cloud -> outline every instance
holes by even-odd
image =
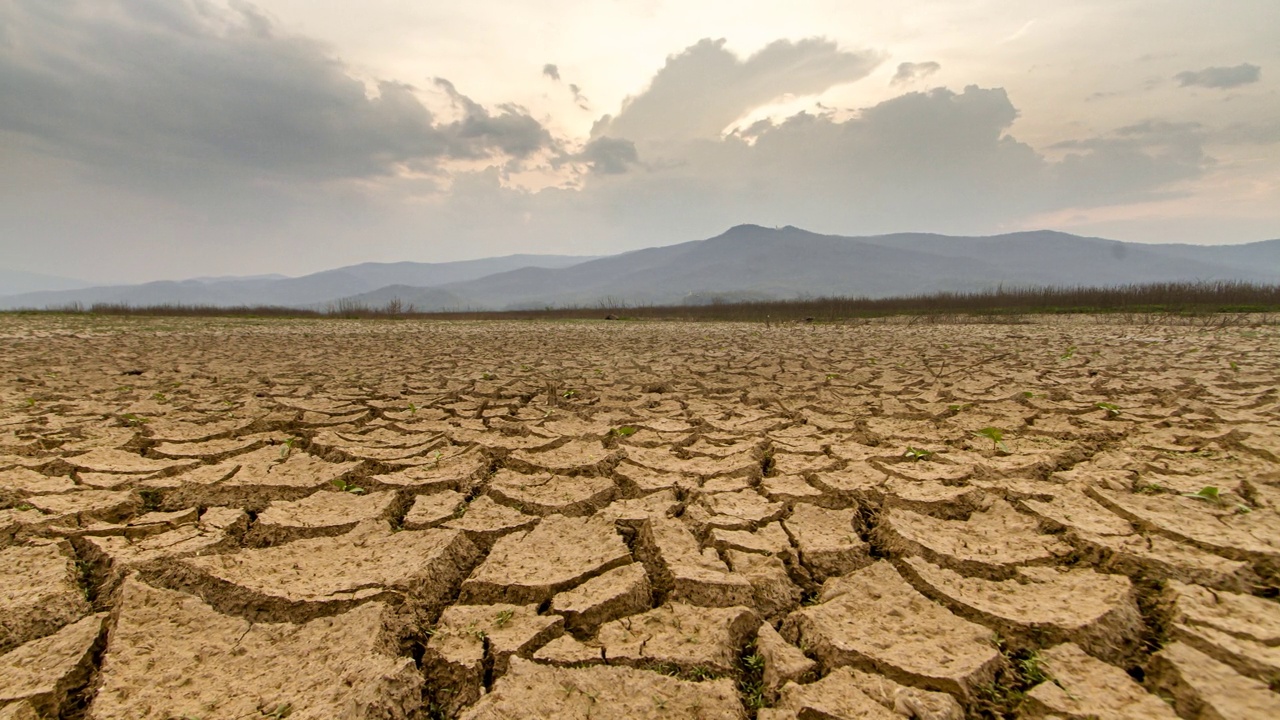
[[[581,90],[580,85],[569,83],[568,88],[573,95],[574,102],[580,109],[589,110],[588,100]]]
[[[939,63],[932,61],[919,63],[907,62],[900,63],[895,74],[890,82],[895,85],[908,83],[925,78],[939,71],[942,67]]]
[[[634,143],[628,140],[604,136],[596,138],[587,143],[583,150],[570,159],[588,163],[595,174],[613,175],[626,173],[629,166],[639,163],[638,153]]]
[[[842,51],[830,40],[812,38],[794,42],[786,40],[776,41],[744,60],[724,48],[725,40],[704,39],[680,53],[669,57],[644,91],[627,99],[616,117],[604,116],[593,129],[593,136],[627,137],[636,140],[663,140],[716,137],[733,122],[750,111],[784,95],[816,95],[836,85],[853,82],[866,76],[881,61],[877,53]]]
[[[362,83],[325,44],[279,31],[270,19],[245,2],[234,2],[225,7],[200,0],[68,0],[56,3],[17,0],[0,6],[0,26],[9,27],[22,42],[0,43],[0,132],[17,133],[44,150],[93,167],[105,175],[172,192],[185,185],[199,190],[211,182],[232,183],[252,178],[289,182],[387,176],[403,164],[427,167],[447,157],[507,153],[519,157],[548,142],[546,131],[518,108],[504,107],[496,117],[471,102],[461,122],[439,125],[412,85],[385,80]]]
[[[559,82],[562,80],[557,65],[548,63],[543,66],[542,74],[554,81]]]
[[[1071,150],[1054,169],[1059,196],[1077,205],[1108,205],[1159,198],[1167,195],[1172,184],[1200,176],[1213,163],[1203,150],[1210,133],[1200,123],[1147,120],[1115,129],[1109,133],[1087,139],[1059,142],[1053,148]]]
[[[769,225],[793,224],[830,232],[863,233],[894,232],[906,229],[954,233],[987,233],[1007,226],[1012,220],[1063,208],[1104,206],[1166,197],[1175,183],[1201,176],[1213,162],[1203,152],[1204,128],[1154,120],[1117,129],[1099,137],[1084,138],[1058,148],[1066,157],[1056,161],[1009,134],[1019,113],[1004,89],[970,86],[959,92],[944,88],[907,93],[852,113],[798,114],[780,122],[762,121],[723,138],[693,138],[676,145],[642,146],[643,164],[628,165],[628,172],[606,178],[595,172],[576,195],[556,193],[556,222],[576,216],[583,227],[616,228],[635,237],[666,237],[675,223],[688,239],[745,221]],[[533,218],[550,214],[526,207]],[[528,230],[539,235],[538,220]]]
[[[434,82],[464,114],[461,120],[439,127],[438,131],[446,141],[450,156],[471,159],[489,157],[497,151],[516,158],[525,158],[541,149],[548,148],[555,144],[551,134],[523,108],[512,104],[498,105],[500,113],[496,115],[458,91],[450,81],[435,77]]]
[[[1258,82],[1261,74],[1261,67],[1246,63],[1237,66],[1229,67],[1210,67],[1197,71],[1187,71],[1181,72],[1174,76],[1181,87],[1199,87],[1227,89]]]

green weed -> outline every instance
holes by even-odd
[[[1003,441],[1003,430],[999,428],[990,426],[981,429],[973,433],[977,436],[986,438],[992,441],[993,447],[1003,452],[1008,453],[1008,448]]]
[[[367,492],[364,488],[338,478],[331,481],[332,484],[340,491],[358,495]]]
[[[911,447],[909,446],[905,451],[903,456],[913,461],[926,460],[930,458],[934,455],[933,451]]]
[[[1115,404],[1108,402],[1095,402],[1095,407],[1106,411],[1109,417],[1118,417],[1121,413],[1120,408]]]

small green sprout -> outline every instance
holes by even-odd
[[[906,450],[903,456],[913,461],[926,460],[930,458],[934,453],[930,450],[914,448],[909,446]]]
[[[497,615],[494,622],[494,627],[498,628],[502,628],[511,620],[514,615],[514,610],[508,609],[500,612]]]
[[[993,447],[997,448],[1005,453],[1009,452],[1008,448],[1003,441],[1003,430],[995,427],[985,427],[975,432],[975,436],[985,437],[993,442]]]
[[[1239,366],[1237,362],[1233,361],[1229,361],[1229,365],[1230,369],[1234,372],[1239,372]]]
[[[481,376],[481,380],[489,381],[495,379],[495,374],[488,372],[484,372]]]
[[[621,437],[626,437],[635,434],[638,430],[638,428],[634,426],[624,426],[612,429],[611,433],[616,436]]]
[[[28,503],[20,503],[14,508],[20,511],[26,511],[35,510],[34,506]]]
[[[1226,504],[1221,496],[1219,487],[1213,486],[1205,486],[1195,493],[1182,493],[1186,497],[1203,500],[1220,506]]]
[[[152,395],[152,399],[160,403],[166,403],[169,399],[167,395],[162,392],[157,392]]]
[[[1121,412],[1120,408],[1115,404],[1108,402],[1095,402],[1095,407],[1106,411],[1109,417],[1118,417]]]
[[[282,445],[279,455],[280,460],[284,460],[288,458],[299,439],[295,437],[288,437]]]
[[[27,398],[25,401],[26,406],[33,409],[36,405],[36,400],[33,398]]]
[[[357,495],[366,493],[365,489],[352,483],[350,483],[339,478],[331,481],[332,484],[341,491]]]
[[[825,379],[828,380],[840,379],[842,377],[837,373],[828,373],[825,375]]]
[[[263,716],[272,720],[282,720],[288,717],[292,714],[292,708],[291,704],[282,704],[270,711],[263,710],[262,712]]]
[[[562,393],[562,397],[566,399],[570,399],[577,396],[577,391],[571,388],[566,390]]]
[[[416,404],[410,401],[408,405],[408,408],[411,416],[416,415],[417,409]]]
[[[1027,399],[1031,399],[1035,397],[1035,393],[1031,391],[1024,391],[1022,394],[1023,397]]]
[[[129,427],[136,427],[148,423],[148,419],[133,413],[128,413],[122,416],[122,418]]]
[[[1067,360],[1072,358],[1076,350],[1076,346],[1070,346],[1064,353],[1060,355],[1060,359]]]
[[[1195,493],[1183,493],[1183,496],[1195,499],[1203,500],[1211,503],[1219,507],[1227,507],[1227,499],[1223,497],[1219,488],[1215,486],[1205,486]],[[1235,503],[1235,512],[1241,514],[1252,512],[1252,508],[1242,503]]]

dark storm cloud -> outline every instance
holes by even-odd
[[[900,63],[895,74],[890,82],[895,85],[908,83],[925,78],[941,70],[941,64],[932,61],[918,63],[908,62]]]
[[[630,165],[638,164],[639,159],[635,144],[629,140],[604,136],[591,140],[580,153],[571,158],[589,164],[593,173],[611,175],[626,173]]]
[[[554,81],[559,82],[561,78],[557,65],[548,63],[543,66],[542,74]]]
[[[1260,80],[1261,70],[1259,66],[1245,63],[1237,66],[1229,67],[1210,67],[1195,71],[1184,71],[1174,76],[1181,87],[1195,86],[1208,88],[1227,89],[1255,83]]]
[[[835,85],[856,81],[866,76],[881,61],[876,53],[842,51],[830,40],[812,38],[794,42],[786,40],[775,41],[744,61],[725,48],[725,41],[706,39],[669,58],[644,92],[627,99],[616,117],[603,117],[593,129],[593,137],[606,135],[642,139],[678,139],[717,136],[728,125],[751,110],[783,96],[817,94]]]
[[[166,186],[169,178],[224,174],[323,180],[384,174],[400,163],[429,163],[454,154],[473,156],[490,152],[525,154],[546,135],[537,122],[510,106],[494,117],[482,108],[470,108],[463,122],[440,126],[409,84],[376,80],[371,90],[353,76],[329,48],[315,41],[280,33],[265,16],[246,3],[235,2],[227,9],[199,0],[15,0],[0,7],[0,23],[17,39],[0,45],[0,129],[20,133],[50,151],[146,183]]]

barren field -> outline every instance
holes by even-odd
[[[1280,718],[1280,326],[1201,321],[1167,324],[1074,316],[1012,324],[879,322],[847,325],[558,322],[311,321],[0,316],[0,719],[67,718],[121,719],[678,718]]]

